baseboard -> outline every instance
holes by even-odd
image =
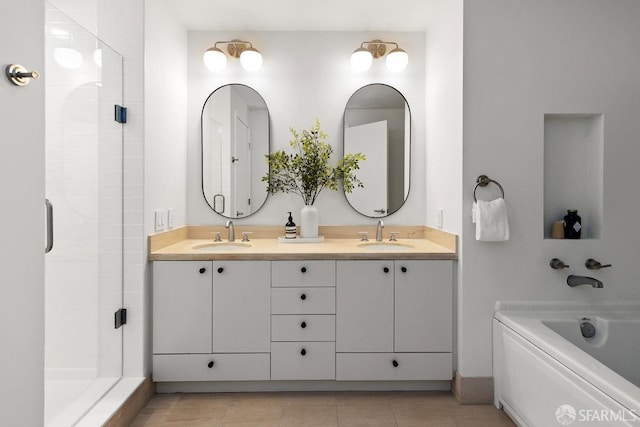
[[[103,426],[104,427],[125,427],[129,426],[156,393],[156,386],[149,375],[137,388]]]
[[[156,390],[158,394],[167,393],[203,393],[226,392],[293,392],[342,391],[450,391],[451,381],[343,381],[328,380],[324,381],[226,381],[208,382],[204,381],[196,382],[156,382]]]
[[[493,377],[464,377],[457,371],[453,380],[452,381],[452,390],[454,395],[461,405],[492,404],[494,395]]]

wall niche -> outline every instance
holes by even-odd
[[[544,239],[550,239],[553,222],[562,220],[568,209],[577,209],[582,221],[582,232],[581,239],[602,239],[603,209],[603,176],[604,140],[603,135],[604,115],[600,113],[592,114],[544,114]]]

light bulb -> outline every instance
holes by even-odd
[[[351,58],[351,65],[354,70],[360,72],[368,70],[372,64],[373,58],[370,51],[362,47],[357,49],[352,53]]]
[[[215,47],[213,47],[206,50],[203,56],[203,60],[207,68],[212,71],[216,72],[221,71],[226,67],[227,59],[225,54],[219,49]]]
[[[240,57],[240,61],[243,68],[248,71],[256,71],[260,69],[262,65],[262,55],[256,49],[252,47],[248,47],[241,53]]]
[[[388,69],[393,72],[398,72],[402,71],[407,67],[408,63],[408,57],[407,53],[403,50],[399,48],[396,48],[389,52],[386,58],[386,64]]]

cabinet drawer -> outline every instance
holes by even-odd
[[[270,357],[268,353],[256,353],[254,354],[189,354],[167,355],[153,355],[153,381],[232,381],[255,380],[270,380]],[[211,361],[215,362],[212,367],[208,366]]]
[[[314,260],[316,261],[272,261],[272,287],[335,287],[335,261]]]
[[[350,381],[371,380],[452,380],[452,353],[337,353],[336,358],[336,379]],[[392,363],[397,361],[397,367]]]
[[[272,314],[335,314],[335,288],[319,288],[312,287],[308,288],[273,288],[271,291],[271,310]]]
[[[272,315],[271,320],[271,341],[335,341],[335,315]]]
[[[335,343],[331,342],[273,342],[271,349],[271,380],[331,380],[335,379]]]

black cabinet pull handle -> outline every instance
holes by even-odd
[[[207,368],[212,368],[214,365],[214,361],[210,361],[207,366],[209,367]]]
[[[303,348],[300,353],[303,357],[304,356],[306,355],[306,349]]]
[[[304,294],[301,294],[300,299],[302,300],[306,300],[306,294],[302,293]]]
[[[403,266],[402,268],[401,266],[401,270],[404,274],[405,273],[407,272],[407,268]]]
[[[307,269],[306,267],[302,267],[300,271],[303,273],[306,273]]]
[[[204,274],[206,272],[206,268],[203,267],[199,269],[199,273],[202,274]]]
[[[383,269],[384,273],[388,273],[389,272],[389,268],[388,267],[384,267]]]
[[[217,270],[218,273],[222,273],[224,270],[225,269],[221,267],[220,266]]]
[[[399,364],[395,359],[394,361],[393,359],[392,364],[394,367],[398,367],[399,365]]]
[[[303,321],[300,325],[303,329],[307,327],[307,325],[305,321]]]

